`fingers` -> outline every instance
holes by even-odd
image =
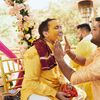
[[[62,97],[62,100],[72,100],[70,98]]]
[[[57,48],[62,48],[60,42],[61,41],[56,41],[54,46],[57,50]]]
[[[56,59],[56,60],[60,60],[60,58],[63,58],[65,54],[64,53],[62,47],[60,43],[60,41],[56,41],[54,47],[54,55]]]
[[[58,51],[60,47],[59,45],[60,45],[59,41],[56,41],[54,45],[54,54],[57,55],[58,55]]]
[[[65,35],[64,38],[65,42],[67,42],[67,39]]]
[[[65,44],[65,50],[68,49],[70,49],[70,46],[66,37],[67,36],[64,36]]]
[[[64,91],[63,93],[63,99],[61,100],[71,100],[71,99],[66,97],[66,93]]]
[[[67,40],[66,36],[64,36],[65,43],[68,44],[69,44]]]

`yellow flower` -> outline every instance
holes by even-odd
[[[27,30],[29,26],[29,22],[24,22],[24,29]]]
[[[28,27],[24,27],[24,30],[29,31],[29,28]]]
[[[28,40],[30,43],[34,43],[32,42],[36,39],[32,38]]]

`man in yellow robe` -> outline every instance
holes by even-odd
[[[21,96],[21,100],[59,100],[66,100],[67,98],[65,96],[66,94],[62,92],[59,92],[60,85],[63,83],[65,83],[64,78],[60,71],[60,70],[55,61],[53,54],[53,46],[55,42],[56,39],[62,39],[62,29],[59,23],[56,19],[48,19],[46,20],[40,24],[39,29],[40,38],[39,40],[34,42],[35,45],[34,45],[25,52],[24,57],[24,66],[25,72],[24,79],[22,85]],[[68,100],[70,100],[69,98]]]
[[[21,100],[70,100],[70,98],[66,98],[66,93],[63,92],[59,92],[60,85],[66,83],[65,80],[65,79],[58,66],[56,63],[55,59],[53,55],[53,50],[56,39],[61,40],[62,40],[62,28],[58,20],[54,19],[48,19],[46,20],[40,24],[39,29],[40,38],[35,41],[34,40],[34,45],[25,52],[24,57],[24,66],[25,72],[24,79],[22,85],[21,96]],[[86,93],[82,92],[83,93],[80,97],[84,100],[85,96],[85,94]]]
[[[60,68],[65,76],[69,79],[71,83],[75,85],[76,84],[84,83],[87,82],[91,82],[92,84],[93,98],[94,96],[93,100],[100,100],[100,96],[99,98],[100,92],[100,17],[96,18],[93,26],[92,33],[93,37],[92,42],[98,46],[98,47],[94,54],[92,55],[87,59],[86,59],[82,57],[78,56],[70,50],[70,47],[66,39],[65,38],[66,42],[66,52],[71,59],[77,63],[81,65],[85,65],[83,67],[76,71],[75,71],[66,63],[65,63],[64,59],[62,59],[64,56],[64,54],[59,41],[58,40],[55,44],[55,48],[54,51],[55,57],[58,63]],[[58,53],[60,57],[58,59]],[[91,100],[90,97],[89,99]]]
[[[87,23],[82,23],[84,24],[79,24],[77,27],[77,37],[79,41],[84,40],[82,39],[89,40],[92,38],[90,25]]]
[[[75,53],[79,56],[81,56],[87,58],[92,54],[93,54],[97,47],[96,45],[91,42],[91,36],[92,36],[90,32],[91,30],[89,24],[86,23],[82,24],[81,24],[77,26],[77,28],[79,33],[78,33],[80,37],[81,35],[82,39],[77,45],[76,50],[75,48]],[[91,84],[92,86],[91,82],[86,82],[88,83],[83,83],[79,85],[78,85],[81,89],[85,90],[85,91],[87,95],[87,96],[86,100],[93,100],[92,88]],[[81,66],[73,61],[71,60],[71,61],[70,65],[74,68],[76,69],[74,70],[78,70],[83,66]]]

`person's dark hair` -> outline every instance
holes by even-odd
[[[82,24],[81,24],[77,26],[77,29],[85,29],[90,32],[91,30],[90,25],[86,23]]]
[[[100,21],[100,17],[96,17],[95,19],[96,21]]]
[[[47,19],[40,24],[38,29],[39,35],[40,33],[40,38],[44,38],[43,32],[46,31],[48,31],[48,22],[49,22],[53,20],[57,20],[55,19],[51,19],[49,18]]]

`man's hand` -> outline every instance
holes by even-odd
[[[66,95],[66,93],[62,92],[57,92],[56,97],[60,100],[71,100],[71,98],[67,98]]]
[[[64,37],[65,42],[65,46],[64,50],[66,53],[70,51],[71,48],[69,43],[68,42],[67,38],[66,37],[65,35]]]
[[[62,72],[69,81],[71,77],[71,76],[74,71],[70,66],[69,68],[69,65],[65,62],[63,58],[64,58],[64,53],[62,49],[61,45],[59,41],[56,41],[55,45],[54,46],[54,54],[55,58],[58,63],[59,67],[60,68]]]
[[[60,60],[62,60],[60,59],[64,57],[64,53],[60,43],[59,41],[56,41],[54,47],[54,55],[57,61]]]

